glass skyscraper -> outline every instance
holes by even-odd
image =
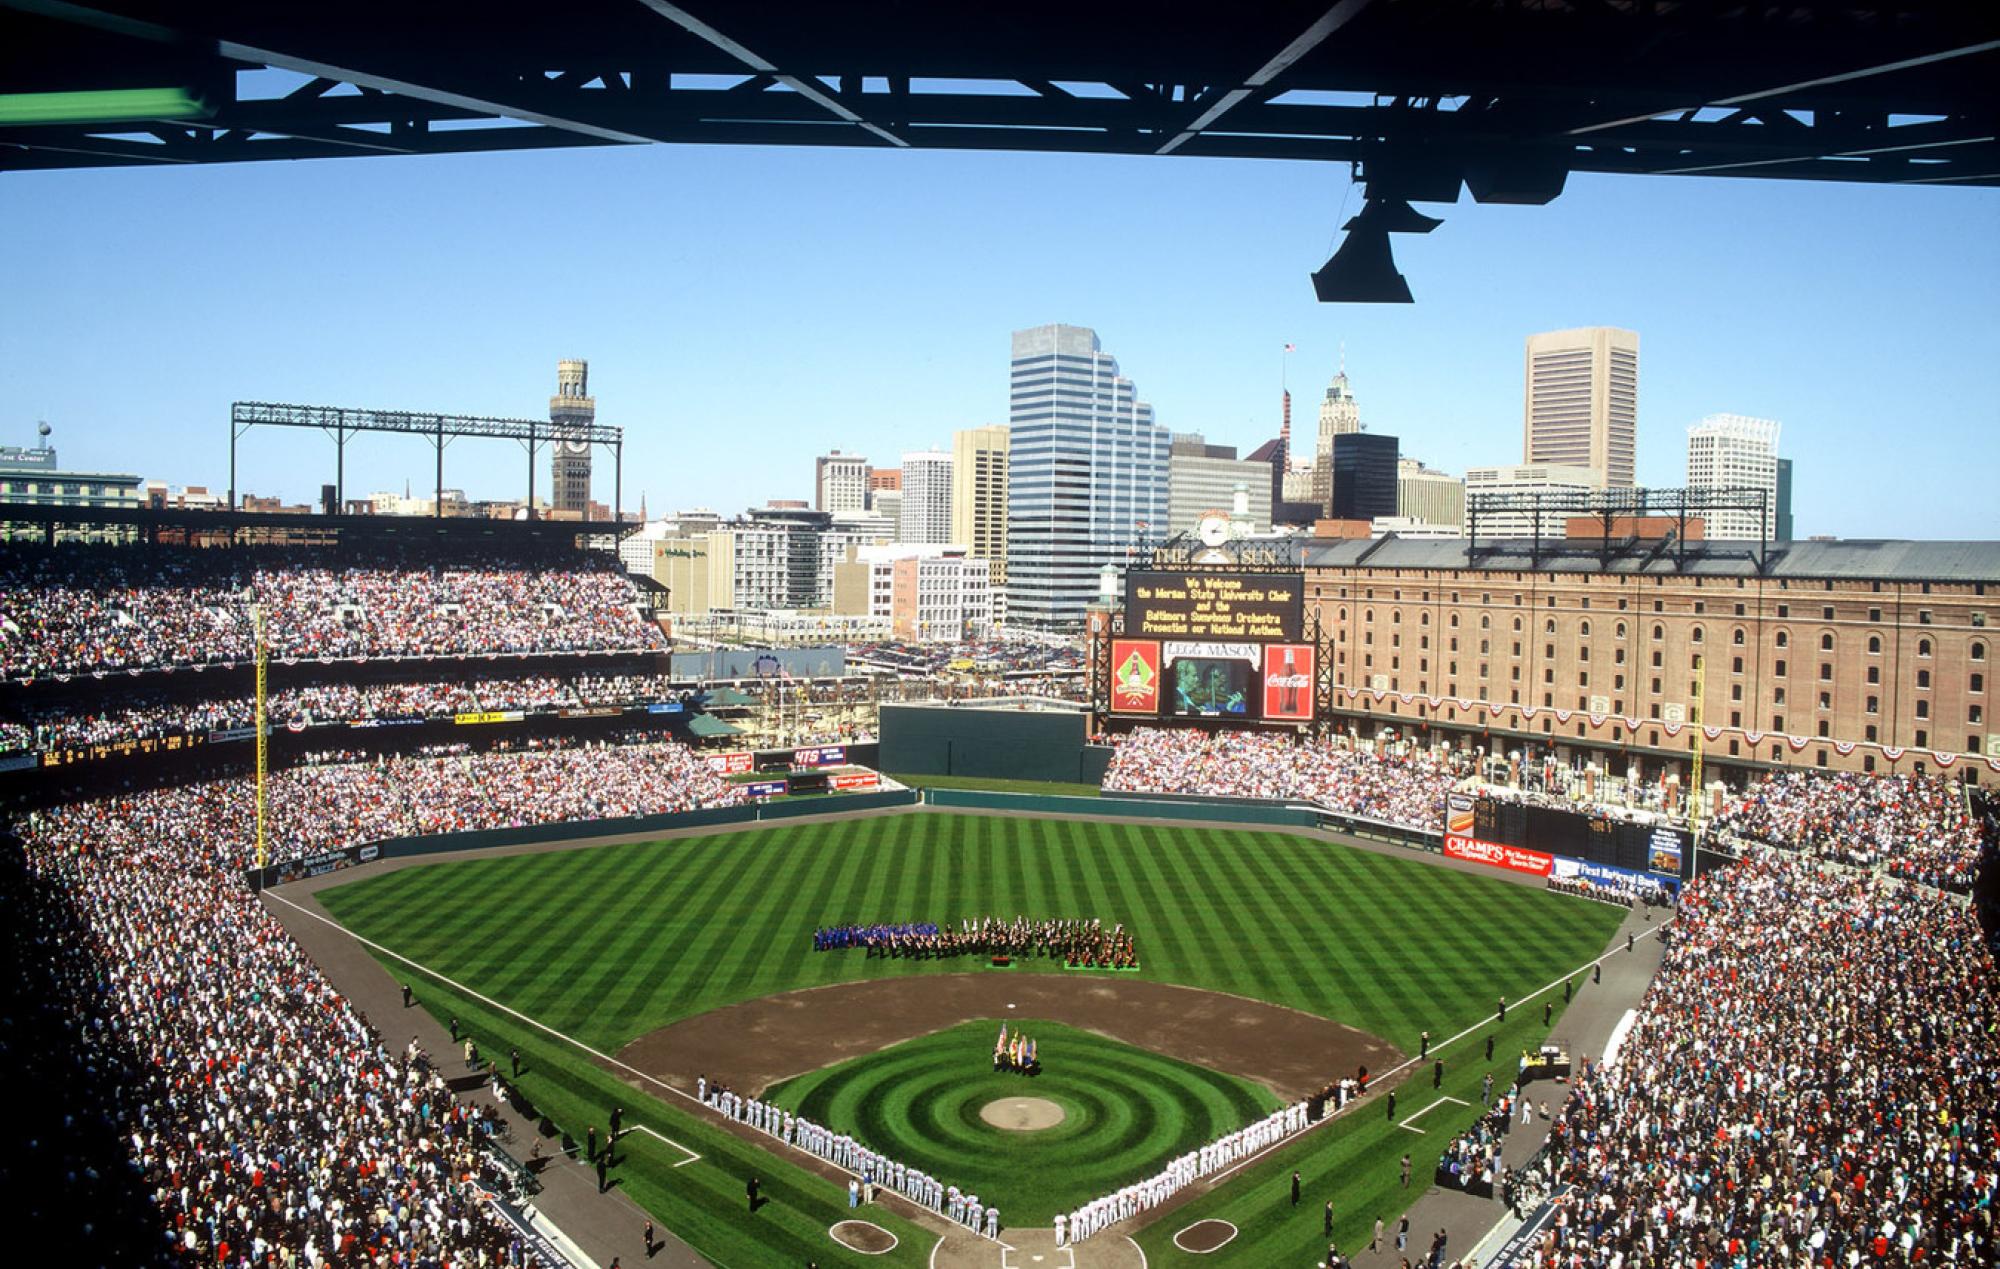
[[[1098,572],[1106,562],[1124,567],[1132,550],[1166,537],[1169,433],[1154,424],[1151,405],[1137,400],[1133,384],[1119,374],[1116,360],[1103,352],[1095,331],[1077,326],[1049,325],[1014,332],[1012,337],[1006,587],[1008,624],[1048,630],[1078,626],[1098,588]]]

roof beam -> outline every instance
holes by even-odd
[[[815,80],[787,72],[676,4],[663,0],[638,0],[646,7],[736,60],[755,74],[769,76],[841,119],[899,148],[909,148],[908,141],[885,128],[870,122]]]
[[[1339,0],[1315,22],[1244,81],[1242,85],[1224,92],[1220,98],[1197,115],[1183,130],[1160,146],[1156,152],[1162,155],[1171,154],[1258,91],[1263,89],[1365,9],[1372,0]]]
[[[0,0],[2,6],[150,42],[210,46],[217,57],[268,66],[488,115],[503,116],[611,142],[646,145],[655,139],[537,108],[506,93],[461,92],[358,65],[340,65],[302,51],[271,47],[258,39],[231,40],[216,32],[136,21],[117,13],[68,0]]]
[[[1649,112],[1576,127],[1569,130],[1570,136],[1579,136],[1646,121],[1666,113],[1697,110],[1706,106],[1729,107],[1931,65],[1941,62],[2000,50],[2000,40],[1989,40],[1764,89],[1734,95],[1692,105],[1670,104]]]

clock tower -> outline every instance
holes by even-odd
[[[556,512],[574,513],[577,519],[588,518],[590,504],[592,448],[583,433],[595,420],[594,398],[588,394],[588,365],[583,359],[566,359],[558,362],[558,392],[550,400],[550,418],[554,435],[551,447],[551,503]]]

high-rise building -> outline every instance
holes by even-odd
[[[950,541],[965,546],[973,557],[991,561],[991,585],[997,591],[1004,589],[1006,577],[1004,565],[1007,521],[1009,436],[1006,426],[995,425],[954,432],[953,452]]]
[[[951,539],[953,462],[951,453],[937,450],[904,453],[902,461],[902,498],[899,539],[907,543],[945,543]]]
[[[1334,434],[1327,466],[1330,477],[1329,517],[1340,520],[1365,520],[1394,516],[1397,510],[1399,438],[1385,434],[1356,431]]]
[[[1531,335],[1526,342],[1526,359],[1523,462],[1596,469],[1599,487],[1632,488],[1635,480],[1639,337],[1635,332],[1611,327],[1590,327]]]
[[[587,360],[567,359],[558,362],[558,393],[550,399],[550,418],[554,435],[551,445],[551,505],[555,512],[579,519],[588,518],[590,511],[592,445],[581,433],[595,422],[595,399],[589,395]]]
[[[1569,495],[1580,491],[1587,492],[1600,486],[1599,474],[1595,468],[1571,465],[1529,464],[1521,465],[1468,468],[1464,480],[1468,532],[1475,530],[1480,540],[1534,536],[1564,538],[1570,510],[1541,510],[1532,506],[1479,514],[1475,526],[1471,505],[1474,497],[1491,494],[1528,495],[1543,493]]]
[[[1193,531],[1205,513],[1219,511],[1228,514],[1233,510],[1235,493],[1241,487],[1247,495],[1246,532],[1265,533],[1271,528],[1271,484],[1269,464],[1237,459],[1234,447],[1208,445],[1201,433],[1173,434],[1168,463],[1168,498],[1167,533],[1174,534]]]
[[[869,463],[865,457],[842,453],[836,448],[831,454],[819,456],[815,461],[815,509],[835,514],[865,511],[867,504]]]
[[[1776,461],[1776,527],[1774,535],[1775,540],[1781,542],[1793,542],[1795,533],[1793,517],[1793,459],[1779,457]]]
[[[1126,561],[1128,550],[1165,537],[1169,435],[1154,423],[1151,405],[1138,400],[1132,382],[1121,376],[1115,359],[1103,352],[1095,331],[1078,326],[1048,325],[1014,332],[1012,337],[1006,606],[1008,623],[1043,629],[1076,627],[1097,593],[1102,566]]]
[[[900,468],[870,468],[868,474],[868,489],[871,495],[878,491],[900,492],[902,475]]]
[[[1397,516],[1418,523],[1443,526],[1462,527],[1464,520],[1465,485],[1462,478],[1425,467],[1419,459],[1399,457],[1397,476]]]
[[[900,488],[871,490],[869,497],[869,510],[871,514],[886,520],[893,526],[892,537],[900,541],[901,527],[901,510],[904,496]]]
[[[1778,461],[1776,453],[1780,431],[1779,422],[1730,414],[1717,414],[1706,417],[1689,428],[1687,446],[1687,486],[1692,490],[1761,490],[1766,498],[1762,520],[1755,510],[1716,509],[1702,512],[1707,539],[1749,540],[1778,538]]]
[[[1331,460],[1335,437],[1359,433],[1362,429],[1358,404],[1351,391],[1343,363],[1327,389],[1319,410],[1319,423],[1314,458],[1309,478],[1310,498],[1324,509],[1323,514],[1331,514],[1333,470]],[[1288,488],[1286,498],[1293,497],[1293,490]]]

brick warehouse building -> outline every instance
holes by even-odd
[[[1704,657],[1704,762],[1728,771],[1779,764],[1870,771],[1945,771],[1984,783],[2000,782],[2000,727],[1989,712],[1989,679],[2000,640],[1989,621],[2000,612],[2000,542],[1843,541],[1790,543],[1774,550],[1760,574],[1753,550],[1722,550],[1689,543],[1684,561],[1670,545],[1640,542],[1623,550],[1555,552],[1522,539],[1480,544],[1472,563],[1465,540],[1324,541],[1304,547],[1306,598],[1332,639],[1332,710],[1340,725],[1427,726],[1498,751],[1533,742],[1620,769],[1634,761],[1650,774],[1684,763],[1692,750],[1696,656]]]

